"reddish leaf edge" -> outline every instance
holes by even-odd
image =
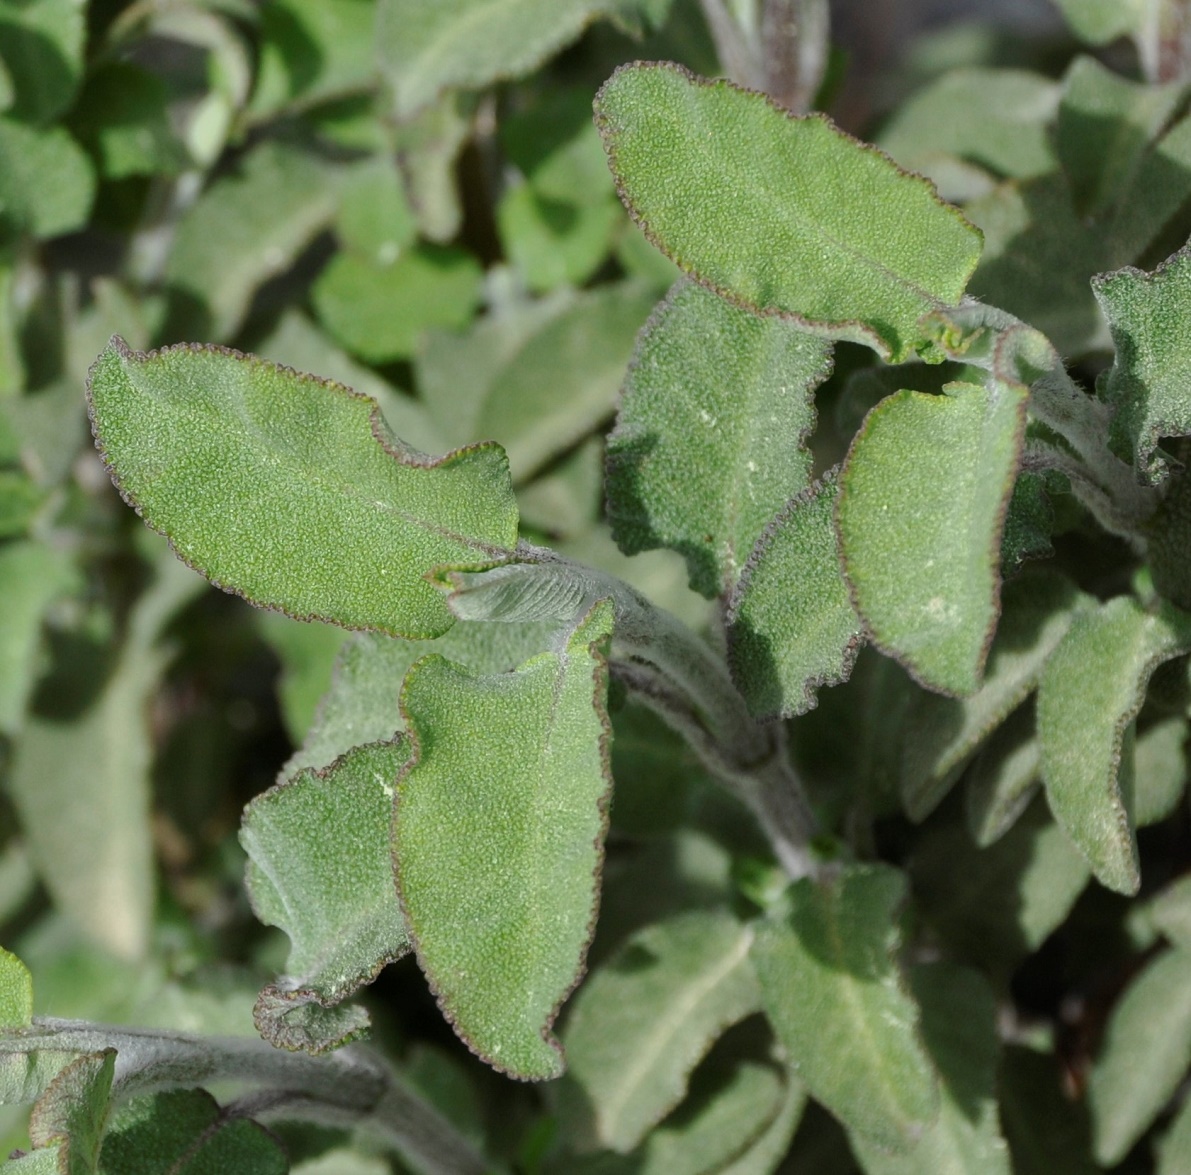
[[[479,1048],[460,1024],[455,1010],[427,962],[405,900],[396,835],[401,801],[401,783],[420,760],[420,744],[416,729],[406,708],[404,681],[399,703],[413,747],[410,757],[399,774],[395,793],[391,841],[393,852],[394,878],[399,902],[416,959],[440,1010],[458,1038],[472,1054],[497,1072],[514,1080],[528,1083],[555,1079],[565,1071],[565,1053],[562,1044],[552,1031],[562,1008],[587,974],[587,956],[595,934],[601,899],[601,883],[606,852],[613,784],[610,753],[613,734],[607,707],[607,690],[609,679],[609,638],[599,638],[588,643],[588,651],[595,663],[592,675],[594,704],[601,728],[598,748],[605,784],[604,792],[597,802],[599,825],[594,843],[596,855],[592,909],[574,977],[559,997],[540,1028],[540,1037],[558,1056],[561,1068],[557,1074],[544,1078],[511,1069]],[[606,601],[602,599],[595,602],[573,625],[572,632],[587,623],[596,609]],[[427,658],[422,658],[407,671],[407,680]]]
[[[219,344],[184,342],[145,351],[134,350],[119,334],[111,336],[109,344],[125,362],[146,363],[171,352],[214,353],[253,365],[264,367],[332,392],[365,402],[370,405],[370,426],[373,437],[385,453],[401,464],[417,468],[430,469],[446,466],[473,452],[496,451],[502,455],[505,469],[509,468],[504,448],[494,441],[473,442],[449,451],[440,457],[433,457],[404,444],[389,428],[376,400],[328,377],[322,377]],[[256,599],[236,586],[216,580],[194,561],[180,552],[170,532],[146,515],[140,503],[125,488],[119,471],[104,442],[92,392],[93,374],[99,362],[99,356],[88,370],[85,388],[87,411],[94,443],[109,477],[123,500],[150,529],[164,537],[175,557],[204,578],[214,587],[262,610],[280,613],[300,622],[321,622],[350,631],[371,631],[399,639],[424,640],[442,636],[455,622],[451,616],[443,627],[434,631],[406,631],[392,625],[352,625],[326,614],[297,612],[282,605]],[[490,555],[490,560],[477,563],[468,569],[480,571],[515,561],[514,550],[466,540],[471,546]]]
[[[730,89],[756,96],[777,113],[792,122],[821,121],[844,138],[884,160],[901,175],[919,180],[932,195],[936,203],[977,234],[983,247],[984,233],[963,215],[962,211],[942,198],[934,181],[924,175],[901,167],[892,157],[875,145],[860,139],[843,130],[827,115],[821,112],[797,116],[767,93],[739,85],[726,79],[707,79],[675,62],[636,60],[619,65],[598,90],[593,103],[595,121],[614,180],[617,193],[630,218],[650,243],[673,262],[691,279],[739,308],[761,316],[772,316],[797,324],[812,334],[867,345],[886,362],[901,361],[914,352],[914,345],[903,343],[897,348],[873,327],[854,319],[820,320],[775,307],[758,305],[696,272],[695,264],[678,255],[665,244],[631,199],[622,180],[611,121],[601,108],[604,93],[620,74],[643,69],[664,70],[677,74],[698,87],[708,89]],[[979,253],[962,280],[965,290],[975,272],[979,259]],[[930,298],[940,310],[949,305]]]

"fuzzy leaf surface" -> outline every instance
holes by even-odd
[[[557,1012],[581,972],[595,918],[610,782],[606,705],[606,652],[612,629],[612,606],[602,600],[579,622],[562,649],[532,658],[513,673],[478,676],[436,655],[422,659],[405,677],[400,701],[414,746],[414,757],[400,779],[393,828],[394,867],[402,906],[418,958],[448,1018],[467,1045],[500,1070],[522,1079],[545,1079],[562,1073],[562,1049],[550,1031]]]
[[[745,306],[799,320],[832,336],[864,342],[895,362],[905,358],[916,344],[918,319],[934,307],[958,303],[980,254],[981,236],[956,209],[941,202],[930,182],[899,170],[886,155],[845,135],[823,116],[793,117],[761,95],[723,81],[707,82],[672,64],[640,64],[621,67],[596,95],[596,117],[623,200],[650,240],[699,282]]]
[[[250,858],[245,879],[257,918],[286,932],[292,943],[284,979],[278,984],[272,1013],[258,1003],[257,1026],[274,1040],[283,1026],[286,996],[291,1004],[316,1002],[325,1007],[338,1003],[375,977],[383,966],[407,953],[410,947],[392,879],[390,829],[396,778],[409,757],[409,743],[404,739],[355,747],[322,771],[306,769],[254,799],[245,810],[239,838]]]
[[[843,469],[837,516],[845,569],[857,609],[877,646],[899,660],[924,685],[944,693],[966,695],[978,689],[1000,608],[1000,551],[1006,509],[1016,476],[1025,429],[1027,392],[1024,386],[997,381],[990,389],[968,384],[947,384],[941,397],[905,390],[883,400],[869,414],[851,446]]]
[[[29,970],[19,958],[0,947],[0,1025],[5,1030],[25,1028],[31,1023],[33,1006],[32,980]]]
[[[852,1130],[891,1152],[909,1149],[935,1119],[940,1106],[934,1071],[919,1038],[919,1008],[905,988],[894,956],[900,938],[895,917],[906,893],[905,877],[884,865],[854,866],[820,883],[803,878],[789,890],[789,909],[784,917],[772,917],[758,925],[753,954],[766,1011],[794,1069],[811,1094]]]
[[[838,494],[838,470],[833,470],[787,505],[769,525],[758,540],[728,607],[729,662],[735,679],[752,712],[759,717],[790,716],[814,708],[816,687],[837,684],[847,679],[864,635],[841,569],[835,515]]]
[[[852,1146],[869,1175],[1011,1175],[1009,1152],[999,1127],[996,1085],[998,1050],[995,1000],[986,980],[976,971],[940,962],[911,970],[908,980],[921,1007],[923,1040],[940,1076],[942,1099],[939,1117],[907,1154],[892,1154],[860,1135],[852,1137]]]
[[[434,636],[449,627],[451,617],[423,574],[438,564],[486,564],[508,556],[516,540],[517,518],[506,459],[498,445],[477,445],[434,460],[406,448],[384,428],[376,403],[341,386],[228,350],[184,345],[146,354],[131,351],[117,337],[97,360],[88,383],[94,432],[113,478],[149,524],[167,535],[180,556],[218,585],[294,615],[419,637]]]
[[[979,847],[987,848],[1007,832],[1026,808],[1040,783],[1040,752],[1035,732],[1034,710],[1032,705],[1025,705],[1015,712],[993,732],[976,756],[968,773],[965,795],[965,815],[969,832]]]
[[[627,555],[666,546],[684,555],[693,588],[711,599],[736,587],[749,552],[775,514],[807,485],[811,458],[803,443],[814,427],[813,391],[830,371],[830,345],[782,319],[752,315],[690,281],[676,284],[643,331],[625,385],[615,427],[607,442],[608,515],[616,542]]]
[[[1076,618],[1043,671],[1037,705],[1042,774],[1052,813],[1090,863],[1098,879],[1109,888],[1128,894],[1136,893],[1140,880],[1133,812],[1132,747],[1126,747],[1126,735],[1141,708],[1151,673],[1163,662],[1191,649],[1191,617],[1168,605],[1148,613],[1134,598],[1122,596]]]
[[[1104,1042],[1091,1074],[1088,1093],[1093,1125],[1095,1158],[1106,1167],[1113,1166],[1123,1158],[1166,1105],[1191,1064],[1191,992],[1186,980],[1191,961],[1191,951],[1178,947],[1160,956],[1132,983],[1114,1009],[1107,1028]]]
[[[1185,345],[1184,326],[1191,311],[1191,247],[1184,247],[1149,274],[1130,267],[1094,278],[1093,289],[1110,328],[1117,355],[1104,383],[1104,395],[1116,410],[1112,422],[1113,440],[1132,458],[1140,474],[1152,482],[1163,479],[1166,463],[1157,451],[1160,438],[1191,435],[1191,399],[1186,392],[1191,376],[1191,351]]]
[[[922,820],[936,807],[976,749],[1036,687],[1046,662],[1067,631],[1074,616],[1093,603],[1062,575],[1042,572],[1018,578],[1005,586],[1002,614],[990,653],[984,682],[974,694],[961,700],[923,693],[916,697],[909,718],[902,756],[900,788],[903,802],[911,819]]]
[[[115,1069],[116,1049],[77,1056],[63,1067],[33,1107],[29,1123],[29,1136],[35,1148],[60,1146],[59,1169],[66,1175],[96,1175],[103,1132],[110,1110],[109,1098]]]
[[[561,1091],[562,1128],[571,1142],[586,1141],[624,1154],[634,1149],[684,1096],[691,1071],[724,1030],[759,1008],[760,997],[750,957],[751,931],[726,912],[693,910],[649,927],[633,936],[618,953],[587,979],[568,1019],[564,1040],[569,1064]]]

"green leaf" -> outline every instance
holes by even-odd
[[[1124,1157],[1163,1109],[1191,1064],[1191,986],[1186,981],[1191,959],[1191,952],[1176,948],[1160,956],[1130,985],[1110,1016],[1103,1044],[1089,1079],[1088,1095],[1093,1124],[1095,1158],[1105,1166],[1113,1166]]]
[[[1091,1133],[1086,1101],[1073,1101],[1062,1088],[1063,1072],[1059,1058],[1021,1046],[1011,1045],[1004,1050],[998,1084],[1001,1095],[1001,1120],[1011,1150],[1015,1175],[1097,1175],[1102,1169],[1091,1159]]]
[[[794,1069],[811,1094],[850,1128],[888,1150],[901,1151],[911,1147],[937,1117],[939,1101],[933,1069],[918,1038],[918,1006],[905,990],[894,957],[900,941],[896,917],[906,892],[904,875],[885,865],[852,866],[821,882],[803,878],[789,890],[789,909],[784,917],[772,916],[758,925],[753,955],[767,1013]]]
[[[0,539],[12,538],[24,533],[44,497],[40,489],[22,470],[0,470]]]
[[[976,850],[966,829],[959,825],[935,829],[932,836],[921,841],[909,865],[915,896],[923,914],[956,957],[1006,979],[1021,960],[1037,949],[1064,920],[1089,880],[1090,868],[1062,830],[1046,818],[1040,806],[1034,806],[995,845]]]
[[[461,328],[469,322],[479,302],[481,271],[472,255],[460,249],[422,245],[383,265],[351,252],[340,252],[321,273],[312,290],[313,303],[322,323],[349,351],[370,363],[381,364],[413,355],[422,332],[431,326]]]
[[[177,296],[175,335],[230,339],[244,319],[255,290],[268,279],[286,270],[320,230],[328,225],[336,211],[336,198],[324,168],[311,156],[269,140],[243,156],[236,171],[216,180],[180,220],[165,272],[165,280]]]
[[[832,470],[806,491],[793,498],[760,535],[728,605],[728,655],[732,673],[753,714],[763,718],[801,714],[816,706],[816,688],[847,681],[864,635],[841,570],[835,511],[838,498],[838,470]]]
[[[1028,805],[1040,783],[1040,751],[1035,732],[1033,704],[1022,706],[995,730],[975,758],[967,778],[965,808],[968,830],[978,847],[986,848],[1001,838],[1013,825]]]
[[[32,979],[28,969],[16,955],[0,948],[0,1024],[4,1031],[26,1027],[32,1023],[33,999]]]
[[[233,1171],[238,1175],[285,1175],[290,1167],[279,1140],[251,1119],[222,1110],[210,1095],[200,1089],[179,1089],[135,1099],[115,1112],[103,1144],[102,1161],[103,1175],[223,1175]]]
[[[416,238],[417,226],[404,191],[400,174],[393,160],[383,155],[378,155],[344,171],[341,182],[343,190],[336,225],[337,236],[346,248],[377,265],[391,264]]]
[[[1049,77],[1019,69],[961,68],[947,71],[900,106],[881,132],[877,144],[904,167],[929,173],[942,153],[976,162],[1006,177],[1026,178],[1053,170],[1056,162],[1047,129],[1058,105],[1059,89]]]
[[[398,705],[399,686],[408,669],[423,656],[434,652],[481,675],[508,672],[550,645],[559,627],[554,621],[498,624],[459,622],[435,641],[408,641],[371,634],[358,634],[347,639],[335,664],[332,680],[302,745],[282,771],[288,775],[306,767],[322,768],[360,744],[390,739],[406,726]]]
[[[1144,827],[1161,822],[1175,811],[1186,787],[1188,776],[1188,760],[1186,750],[1188,731],[1187,719],[1173,716],[1153,724],[1137,736],[1135,750],[1133,813],[1137,827]]]
[[[938,306],[958,303],[980,255],[980,235],[957,210],[940,202],[930,182],[899,170],[886,155],[843,134],[821,115],[796,119],[761,95],[723,82],[706,82],[673,65],[641,64],[621,67],[596,96],[596,116],[624,202],[649,239],[699,282],[743,305],[792,318],[831,336],[864,342],[895,362],[907,357],[918,340],[917,319]],[[768,161],[763,169],[752,166],[758,157]]]
[[[637,334],[655,302],[653,291],[636,283],[612,284],[580,295],[571,306],[541,328],[496,375],[478,414],[475,433],[482,436],[499,436],[506,447],[515,480],[521,483],[559,453],[564,452],[612,415]]]
[[[1077,57],[1063,79],[1062,99],[1055,131],[1055,147],[1069,183],[1075,210],[1084,217],[1102,216],[1129,187],[1149,145],[1169,123],[1185,92],[1184,84],[1151,85],[1130,81],[1110,70],[1091,57]]]
[[[340,628],[329,625],[296,621],[281,613],[268,611],[257,615],[261,633],[281,662],[281,672],[277,680],[277,693],[286,730],[295,743],[300,743],[311,726],[320,701],[330,681],[333,666],[347,636]]]
[[[318,1052],[326,1042],[295,1039],[285,1032],[289,1013],[306,1003],[334,1006],[374,979],[383,967],[406,954],[411,947],[393,885],[389,830],[397,776],[410,757],[407,740],[357,746],[323,770],[306,769],[254,799],[245,810],[239,838],[250,859],[245,879],[254,910],[261,921],[284,929],[292,943],[285,976],[273,988],[279,1000],[257,1004],[257,1026],[266,1037],[283,1046]]]
[[[692,587],[709,598],[734,590],[750,551],[778,511],[808,485],[811,459],[804,443],[815,425],[813,392],[830,371],[830,345],[778,318],[761,318],[740,309],[692,282],[678,282],[643,330],[624,388],[616,425],[607,442],[608,517],[617,543],[627,555],[662,546],[676,550],[686,558]]]
[[[946,384],[943,397],[903,390],[874,407],[853,442],[843,468],[837,517],[845,571],[857,610],[877,647],[897,658],[920,683],[946,694],[972,694],[979,686],[1000,608],[1000,554],[1005,513],[1017,472],[1026,423],[1026,387],[997,380],[988,389],[969,384]]]
[[[1140,475],[1152,484],[1164,478],[1166,463],[1158,449],[1160,438],[1191,435],[1191,402],[1184,392],[1191,377],[1191,355],[1182,345],[1182,325],[1191,309],[1191,247],[1184,247],[1149,274],[1130,267],[1094,278],[1093,290],[1110,328],[1117,355],[1103,383],[1102,392],[1115,410],[1112,420],[1113,441],[1131,455]]]
[[[1092,44],[1101,45],[1138,28],[1143,18],[1144,0],[1054,0],[1076,36]]]
[[[496,81],[520,77],[578,37],[594,18],[631,7],[622,0],[383,0],[379,6],[377,44],[382,64],[392,87],[397,115],[404,118],[434,100],[441,91],[449,87],[481,88]]]
[[[28,0],[16,3],[9,1],[0,8],[0,57],[10,76],[15,95],[9,113],[24,122],[47,126],[71,106],[82,73],[86,27],[86,9],[75,0]]]
[[[1054,571],[1021,576],[1004,587],[1002,616],[990,652],[984,683],[972,696],[961,700],[923,693],[917,696],[907,720],[907,732],[901,760],[900,792],[907,812],[916,822],[925,818],[944,797],[978,747],[1038,685],[1045,664],[1069,628],[1074,616],[1092,606],[1092,600],[1077,590],[1069,580]]]
[[[1187,1175],[1191,1170],[1191,1101],[1184,1100],[1172,1123],[1157,1146],[1158,1156],[1156,1175]]]
[[[93,367],[88,390],[97,442],[119,487],[151,526],[167,534],[179,555],[221,586],[301,618],[316,618],[421,637],[443,632],[451,622],[440,596],[422,575],[437,564],[485,564],[508,556],[516,540],[516,512],[505,457],[497,445],[477,445],[434,460],[407,449],[384,428],[375,403],[336,384],[227,350],[184,345],[146,354],[131,351],[117,337]]]
[[[0,732],[13,735],[23,723],[26,705],[36,673],[42,619],[49,605],[73,586],[77,575],[69,556],[46,545],[32,542],[13,542],[0,546],[0,593],[6,604],[0,611]]]
[[[110,1048],[100,1052],[78,1056],[63,1067],[34,1106],[29,1123],[29,1135],[36,1149],[59,1144],[59,1170],[66,1175],[97,1175],[102,1134],[110,1111],[109,1100],[116,1060],[116,1050]]]
[[[853,1148],[869,1175],[1011,1175],[1008,1148],[1000,1133],[996,1089],[998,1046],[995,999],[986,981],[978,972],[944,963],[916,967],[908,977],[921,1008],[923,1040],[940,1076],[942,1099],[939,1117],[906,1154],[891,1154],[861,1135],[853,1135]]]
[[[1037,707],[1042,773],[1050,806],[1060,824],[1087,858],[1099,880],[1110,889],[1129,894],[1136,892],[1140,882],[1133,813],[1131,748],[1125,748],[1126,734],[1141,708],[1149,678],[1159,664],[1191,649],[1191,618],[1167,605],[1149,613],[1132,597],[1117,597],[1096,610],[1077,617],[1043,671]]]
[[[147,948],[154,901],[153,849],[150,826],[150,771],[152,756],[148,709],[171,653],[158,643],[168,621],[204,587],[203,581],[162,551],[156,580],[138,601],[129,618],[127,635],[110,675],[84,712],[30,717],[22,731],[7,784],[39,871],[56,904],[83,932],[118,956],[136,960]]]
[[[86,154],[64,129],[56,126],[43,131],[0,116],[0,204],[6,217],[39,239],[55,237],[82,227],[89,215],[95,191],[95,177]]]
[[[571,1146],[586,1149],[597,1146],[627,1154],[683,1099],[691,1072],[723,1031],[759,1008],[759,993],[750,958],[752,931],[724,912],[692,911],[639,931],[586,981],[570,1012],[563,1038],[570,1066],[560,1090],[560,1127]]]
[[[549,1032],[560,1005],[576,983],[593,929],[610,779],[607,757],[608,722],[604,705],[607,643],[612,629],[612,605],[601,601],[585,616],[561,650],[536,656],[510,675],[476,675],[436,655],[425,658],[405,677],[400,700],[414,743],[414,758],[400,779],[393,829],[394,865],[399,894],[418,958],[447,1017],[470,1047],[501,1071],[527,1080],[554,1077],[562,1071],[562,1048]]]
[[[1149,907],[1149,918],[1153,926],[1176,946],[1191,951],[1191,877],[1184,876],[1169,885],[1151,900]]]

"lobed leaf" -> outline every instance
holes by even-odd
[[[916,822],[925,818],[942,799],[979,746],[1037,686],[1046,663],[1076,616],[1093,604],[1091,599],[1077,590],[1069,580],[1054,571],[1021,576],[1005,586],[1002,615],[990,650],[985,681],[974,694],[961,700],[923,693],[917,695],[907,718],[907,732],[901,758],[900,792],[907,812]]]
[[[556,1077],[562,1071],[562,1049],[550,1031],[560,1005],[577,982],[594,925],[610,781],[605,704],[607,643],[612,631],[612,605],[602,600],[579,622],[560,651],[540,654],[509,675],[476,675],[438,656],[425,657],[405,677],[400,702],[414,745],[414,755],[398,782],[393,831],[394,870],[402,906],[418,959],[448,1019],[468,1046],[500,1070],[523,1080]]]
[[[899,942],[896,914],[905,897],[905,879],[898,871],[883,865],[853,866],[824,881],[799,880],[790,888],[788,912],[759,922],[752,954],[767,1014],[795,1072],[811,1094],[853,1131],[890,1151],[903,1151],[913,1146],[938,1115],[939,1099],[934,1072],[918,1036],[918,1006],[904,989],[894,957]]]
[[[323,770],[305,769],[254,799],[245,810],[239,838],[249,858],[245,880],[254,911],[261,921],[284,929],[292,942],[284,978],[264,991],[255,1013],[258,1030],[277,1045],[319,1052],[344,1042],[344,1032],[357,1036],[364,1024],[336,1018],[331,1022],[309,1003],[331,1008],[377,976],[384,966],[408,953],[410,944],[393,885],[390,846],[390,830],[396,779],[411,754],[406,739],[356,746]],[[304,1032],[298,1024],[313,1019]]]
[[[1001,1134],[997,1104],[996,1073],[998,1056],[997,1007],[987,981],[977,972],[945,962],[916,967],[908,977],[921,1008],[923,1041],[940,1075],[942,1098],[939,1116],[909,1152],[891,1154],[862,1135],[852,1135],[852,1147],[868,1175],[1010,1175],[1012,1169],[1007,1145]]]
[[[433,636],[449,627],[450,615],[424,574],[438,564],[483,565],[509,557],[516,539],[516,510],[503,451],[494,444],[477,445],[434,460],[406,448],[383,427],[376,403],[336,384],[221,348],[182,345],[151,353],[131,352],[117,336],[92,367],[88,393],[96,441],[119,488],[150,525],[166,534],[178,554],[219,586],[296,616],[420,637]]]
[[[1184,247],[1149,274],[1130,267],[1096,277],[1092,287],[1110,328],[1116,350],[1114,364],[1103,381],[1102,393],[1113,407],[1112,434],[1114,442],[1131,455],[1140,476],[1152,484],[1165,478],[1166,463],[1158,449],[1160,437],[1191,436],[1191,402],[1185,390],[1191,377],[1191,352],[1184,347],[1183,325],[1191,311],[1191,247]]]
[[[619,68],[596,95],[596,117],[624,203],[651,241],[699,282],[746,307],[792,319],[828,335],[866,343],[894,362],[905,358],[918,342],[917,320],[933,308],[958,303],[980,254],[980,235],[957,210],[941,202],[929,181],[899,170],[886,155],[845,135],[821,114],[796,119],[764,96],[722,81],[707,82],[674,65],[640,63]]]
[[[615,427],[607,439],[607,512],[617,544],[627,555],[662,546],[677,550],[686,560],[692,588],[710,598],[733,591],[751,549],[784,504],[808,486],[811,457],[804,444],[815,423],[813,391],[830,372],[830,346],[782,319],[756,317],[691,282],[679,281],[646,324],[626,380]]]
[[[966,384],[948,384],[942,397],[904,390],[882,401],[869,414],[851,446],[843,467],[837,517],[844,567],[854,603],[875,645],[899,660],[921,684],[947,694],[972,694],[979,686],[1000,609],[1000,554],[1005,514],[1018,469],[1026,420],[1027,388],[1018,384],[995,380],[989,388]]]
[[[638,932],[588,978],[574,1004],[563,1037],[569,1063],[560,1091],[560,1126],[572,1147],[596,1145],[622,1153],[632,1151],[684,1097],[691,1071],[725,1029],[760,1008],[757,982],[749,957],[752,931],[722,911],[689,911]]]
[[[1160,956],[1131,984],[1109,1018],[1104,1042],[1089,1079],[1088,1096],[1093,1126],[1094,1155],[1103,1166],[1113,1166],[1123,1159],[1170,1099],[1191,1064],[1191,989],[1186,981],[1191,953],[1178,947]]]
[[[1116,597],[1094,611],[1077,616],[1043,672],[1037,706],[1042,773],[1050,806],[1056,818],[1090,863],[1098,879],[1110,889],[1135,894],[1140,883],[1132,798],[1132,749],[1124,744],[1141,707],[1150,675],[1162,663],[1191,649],[1191,618],[1166,604],[1150,613],[1131,597]]]
[[[847,681],[864,636],[841,569],[838,537],[834,522],[838,491],[838,468],[791,500],[760,535],[728,605],[728,656],[733,675],[753,714],[763,718],[801,714],[815,706],[817,687]]]

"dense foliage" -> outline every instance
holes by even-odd
[[[976,25],[921,39],[886,85],[901,101],[853,138],[825,116],[850,93],[847,55],[830,49],[827,0],[90,0],[0,0],[0,935],[0,1095],[6,1171],[78,1173],[760,1175],[769,1172],[972,1175],[1191,1172],[1191,821],[1186,798],[1191,676],[1191,4],[1062,0],[1068,31],[1040,44]]]

